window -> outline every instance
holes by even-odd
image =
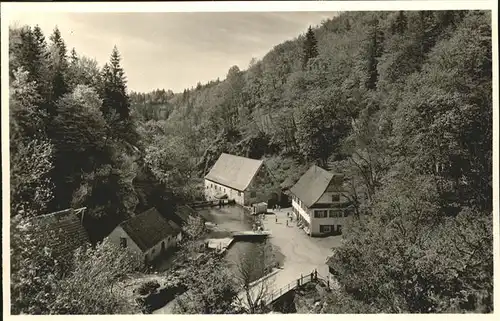
[[[257,192],[253,191],[250,193],[250,197],[253,197],[251,198],[256,197],[256,193]]]
[[[341,225],[337,225],[337,233],[341,233],[342,231],[342,226]]]
[[[344,217],[348,217],[349,213],[346,209],[344,212]]]
[[[339,218],[343,216],[342,212],[341,210],[333,209],[334,210],[329,210],[329,217],[332,218]]]
[[[332,197],[332,202],[339,202],[340,200],[340,195],[337,194],[333,194]]]
[[[213,188],[213,184],[210,184],[210,187]]]
[[[122,238],[121,236],[120,241],[120,245],[122,248],[126,248],[127,246],[127,240],[126,238]]]
[[[328,217],[328,211],[326,210],[318,210],[314,211],[314,217],[317,218],[324,218]]]
[[[241,196],[241,192],[239,190],[238,192],[238,196]]]
[[[331,226],[329,225],[320,225],[320,233],[330,233],[331,231]]]

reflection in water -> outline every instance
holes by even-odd
[[[268,271],[269,266],[273,265],[277,262],[281,263],[282,259],[282,255],[275,249],[271,249],[270,243],[264,239],[259,241],[241,241],[235,242],[226,253],[226,258],[230,267],[235,273],[239,273],[239,270],[243,264],[248,268],[252,269],[250,282],[261,277]],[[235,205],[220,208],[216,207],[200,209],[210,221],[217,224],[217,227],[224,231],[212,231],[208,234],[207,238],[223,238],[231,236],[231,232],[251,230],[254,222],[254,217],[239,206]],[[249,267],[249,261],[253,261]]]

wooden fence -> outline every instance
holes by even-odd
[[[300,287],[308,283],[315,281],[321,281],[327,288],[331,289],[330,282],[329,278],[322,276],[317,273],[317,269],[308,274],[304,276],[302,274],[301,277],[274,291],[267,297],[267,301],[265,305],[271,304],[285,294],[292,290]]]
[[[204,201],[196,202],[188,204],[187,205],[192,208],[211,207],[215,206],[224,205],[234,204],[235,202],[234,200],[224,199],[220,199],[222,200],[218,200]]]

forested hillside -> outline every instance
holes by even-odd
[[[341,303],[329,305],[337,311],[348,312],[354,309],[396,312],[488,311],[492,309],[492,148],[491,15],[485,12],[438,11],[434,12],[353,12],[345,13],[294,39],[275,46],[261,61],[253,60],[247,71],[231,66],[225,80],[201,84],[177,94],[158,90],[148,94],[131,93],[132,104],[140,122],[139,130],[149,143],[147,154],[168,156],[174,162],[176,171],[188,164],[201,177],[223,151],[253,158],[265,158],[279,184],[288,187],[313,163],[346,174],[349,196],[361,217],[345,233],[345,245],[333,254],[339,280],[355,304]]]
[[[67,48],[57,27],[47,40],[39,27],[10,28],[10,106],[12,293],[13,311],[27,313],[115,313],[124,309],[111,294],[109,304],[95,305],[95,298],[106,296],[115,276],[132,269],[131,259],[106,260],[107,246],[77,257],[75,273],[64,273],[32,244],[33,240],[16,225],[18,221],[70,207],[87,207],[84,223],[94,242],[100,241],[121,221],[154,205],[164,214],[180,203],[201,197],[199,182],[222,152],[264,159],[280,186],[289,187],[313,163],[345,174],[350,198],[358,214],[344,234],[344,245],[332,254],[342,291],[334,293],[325,312],[489,312],[493,309],[492,198],[492,93],[491,16],[487,11],[407,12],[346,12],[297,38],[275,46],[262,60],[253,60],[246,71],[232,66],[223,81],[218,79],[174,94],[171,90],[156,90],[150,93],[128,93],[118,48],[110,48],[110,61],[102,65]],[[102,293],[85,293],[92,276],[92,262],[99,260],[104,272]]]

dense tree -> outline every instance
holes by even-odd
[[[95,60],[78,56],[74,49],[68,62],[66,46],[59,30],[55,28],[48,47],[39,26],[9,29],[12,42],[9,53],[12,66],[10,77],[10,97],[11,211],[12,312],[37,314],[60,313],[83,314],[127,312],[124,302],[112,290],[117,277],[131,271],[132,267],[126,262],[131,262],[105,242],[98,245],[95,249],[77,256],[74,266],[53,256],[43,239],[48,238],[32,218],[59,209],[75,206],[86,206],[89,214],[85,223],[92,241],[99,242],[122,220],[133,213],[137,204],[133,182],[137,170],[134,162],[138,152],[111,135],[110,127],[101,111],[102,98],[98,96],[100,83],[99,69]],[[99,266],[99,271],[92,270],[91,266]]]
[[[171,90],[157,89],[149,93],[128,93],[119,51],[114,47],[109,62],[100,69],[95,60],[68,51],[57,27],[47,45],[39,27],[10,28],[9,32],[11,129],[12,213],[27,217],[65,206],[87,206],[89,215],[86,224],[95,242],[103,239],[120,221],[153,205],[167,213],[180,203],[201,197],[200,181],[222,152],[263,159],[271,170],[275,186],[290,187],[313,162],[345,174],[346,192],[356,214],[343,234],[346,241],[334,254],[339,290],[328,301],[346,308],[331,307],[333,312],[487,312],[492,310],[492,239],[491,222],[492,200],[492,102],[491,15],[481,11],[415,11],[407,12],[346,12],[296,38],[277,45],[259,61],[253,59],[247,71],[231,66],[224,81],[218,79],[174,94]],[[224,283],[229,278],[222,264],[214,258],[194,266],[189,284],[193,289],[194,299],[184,305],[185,311],[219,313],[232,311],[229,303],[237,292],[237,285]],[[18,311],[44,311],[42,297],[31,298],[36,291],[61,276],[42,251],[32,266],[43,266],[45,277],[18,307]],[[66,304],[67,310],[78,311],[72,302]],[[221,268],[222,274],[216,275],[210,271]],[[16,239],[16,251],[23,245]],[[49,294],[46,300],[57,300]]]
[[[313,30],[310,25],[306,33],[303,47],[302,68],[305,69],[310,59],[314,58],[318,56],[317,41]]]
[[[12,237],[11,242],[11,313],[16,314],[91,314],[114,313],[135,313],[118,294],[113,288],[118,279],[126,274],[138,270],[140,260],[133,254],[112,244],[106,240],[94,249],[78,249],[74,256],[70,253],[68,258],[63,261],[60,257],[54,257],[50,249],[45,244],[44,239],[50,236],[32,221],[16,217],[11,222]]]
[[[14,73],[15,80],[11,83],[9,100],[10,110],[10,144],[11,166],[11,216],[18,215],[25,217],[30,217],[42,214],[47,208],[47,204],[52,198],[52,182],[49,174],[53,167],[53,146],[47,137],[45,132],[46,114],[39,107],[41,99],[36,89],[36,83],[28,80],[28,73],[21,68]]]
[[[169,101],[173,109],[167,118],[157,120],[163,134],[200,142],[205,148],[190,148],[188,153],[199,160],[198,167],[204,174],[223,151],[245,156],[263,157],[281,184],[289,187],[312,162],[345,174],[346,196],[354,206],[355,217],[349,230],[344,232],[347,242],[336,252],[342,296],[331,297],[334,302],[344,302],[354,310],[398,312],[455,311],[488,311],[491,307],[491,270],[490,231],[486,227],[491,211],[491,18],[486,12],[432,11],[344,13],[299,37],[276,46],[260,61],[252,61],[247,71],[238,71],[244,80],[242,90],[233,86],[235,77],[174,95]],[[473,267],[480,276],[478,280],[467,279],[462,272],[445,277],[443,272],[460,261],[458,253],[465,253],[481,242],[485,242],[480,251],[487,259]],[[442,262],[429,261],[429,253],[448,251]],[[468,226],[463,224],[476,214],[478,221]],[[468,242],[462,249],[457,240],[464,237]],[[445,233],[447,228],[456,229],[456,237]],[[239,97],[227,106],[225,97]],[[475,252],[469,259],[476,262]],[[235,109],[239,119],[234,121]]]
[[[49,51],[50,55],[49,62],[52,87],[51,85],[51,94],[49,100],[54,102],[62,96],[68,92],[68,85],[66,77],[67,67],[68,69],[67,53],[67,49],[64,41],[58,28],[56,27],[50,37],[50,42]],[[55,113],[55,110],[51,109],[51,113]]]
[[[210,254],[205,257],[204,261],[197,264],[190,264],[187,271],[184,272],[183,282],[189,290],[189,294],[177,299],[175,311],[179,313],[200,314],[213,314],[236,313],[233,304],[238,293],[238,291],[231,274],[221,257],[218,257],[214,254]]]
[[[365,83],[366,88],[372,90],[376,88],[377,83],[379,75],[377,70],[378,60],[382,53],[383,36],[379,26],[379,20],[374,20],[371,25],[368,34],[368,43],[366,47],[367,64],[366,68],[367,72]]]
[[[101,96],[103,100],[102,106],[102,110],[107,122],[110,126],[111,131],[110,135],[118,139],[133,145],[137,144],[138,140],[137,133],[135,129],[133,121],[130,116],[131,112],[131,108],[130,99],[127,92],[126,83],[126,77],[123,69],[120,64],[121,60],[120,54],[116,46],[113,47],[109,63],[105,64],[101,73]]]

